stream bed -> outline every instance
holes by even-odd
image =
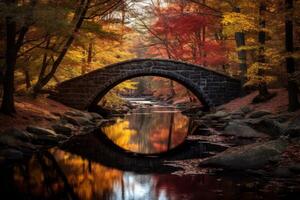
[[[221,146],[200,141],[188,140],[190,130],[191,120],[173,107],[149,105],[138,109],[123,117],[115,117],[115,121],[103,125],[100,129],[91,134],[75,137],[61,147],[53,148],[45,152],[37,153],[28,161],[0,170],[0,191],[1,199],[78,199],[129,200],[173,200],[224,199],[243,199],[247,200],[266,199],[295,199],[299,191],[295,191],[293,180],[285,180],[252,176],[242,173],[220,173],[208,170],[193,172],[175,165],[178,160],[187,165],[192,159],[202,159],[223,150]]]

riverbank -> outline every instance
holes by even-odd
[[[100,126],[106,120],[98,114],[79,111],[65,106],[49,99],[40,97],[41,98],[34,99],[27,97],[16,97],[16,104],[17,114],[10,116],[0,115],[0,165],[7,166],[13,165],[16,163],[22,162],[27,159],[30,159],[33,154],[40,152],[46,151],[51,148],[57,146],[61,146],[71,139],[74,136],[88,134],[92,132]]]
[[[99,134],[100,128],[106,120],[97,114],[74,110],[47,99],[25,100],[21,104],[17,104],[19,111],[15,121],[8,121],[1,127],[7,130],[0,133],[0,161],[2,182],[7,188],[4,192],[11,191],[10,195],[28,195],[29,199],[37,194],[29,189],[32,187],[24,187],[34,184],[39,187],[38,193],[42,199],[46,196],[43,187],[54,188],[50,196],[59,192],[70,192],[74,195],[86,199],[81,189],[85,188],[91,196],[96,194],[91,189],[96,187],[97,191],[106,188],[98,183],[113,181],[109,178],[99,179],[100,174],[107,174],[122,174],[119,179],[123,183],[127,176],[138,177],[143,174],[149,178],[158,177],[173,177],[182,184],[175,190],[179,192],[182,185],[186,184],[186,180],[192,181],[196,176],[198,180],[193,182],[193,190],[186,194],[192,196],[198,193],[197,186],[205,176],[209,196],[215,195],[217,190],[219,195],[232,195],[236,193],[249,196],[249,190],[254,199],[260,195],[266,199],[280,199],[280,195],[288,196],[300,192],[300,179],[299,166],[300,150],[298,130],[299,112],[291,113],[284,111],[285,102],[274,98],[268,104],[274,101],[279,102],[269,110],[265,110],[246,103],[240,104],[250,97],[245,98],[237,99],[216,109],[215,111],[210,113],[199,111],[192,116],[191,130],[182,144],[172,150],[162,154],[154,155],[142,155],[127,151],[117,146],[104,134]],[[58,181],[54,186],[51,182],[44,181],[44,177]],[[119,192],[117,186],[113,185],[109,189]],[[88,182],[90,186],[80,187],[82,182]],[[233,194],[227,193],[230,184]],[[59,180],[63,176],[64,188]],[[181,128],[175,119],[174,126]],[[17,126],[10,126],[13,122],[18,122]],[[22,189],[16,191],[16,185]],[[29,111],[32,107],[34,115]],[[128,130],[127,126],[120,130]],[[124,131],[120,131],[120,135],[124,135]],[[144,121],[149,123],[149,118]],[[235,105],[234,109],[230,105]],[[57,185],[61,186],[58,190]],[[221,188],[220,184],[224,184]]]
[[[223,152],[216,155],[194,163],[195,169],[212,168],[218,168],[227,171],[240,171],[249,172],[263,176],[280,177],[294,177],[300,179],[300,111],[292,112],[287,112],[288,100],[287,91],[281,89],[272,91],[278,94],[268,102],[257,104],[251,104],[252,99],[255,97],[255,93],[246,96],[232,101],[227,104],[223,105],[208,113],[200,111],[194,114],[195,122],[195,127],[193,133],[197,135],[202,129],[213,129],[214,131],[204,136],[199,136],[204,140],[211,142],[225,143],[230,147]]]
[[[192,115],[193,121],[192,132],[187,140],[203,141],[210,143],[215,143],[229,147],[228,153],[234,147],[235,152],[240,152],[243,146],[256,144],[281,139],[288,140],[283,150],[280,150],[280,155],[284,155],[283,160],[277,161],[281,163],[298,163],[297,155],[300,155],[300,149],[297,142],[299,137],[299,124],[300,112],[290,113],[286,112],[287,106],[287,92],[283,89],[280,89],[271,91],[281,95],[278,95],[268,102],[259,104],[251,104],[251,101],[256,94],[255,92],[242,98],[236,99],[226,104],[219,107],[213,112],[208,113],[200,111]],[[22,154],[22,151],[29,152],[34,152],[40,148],[48,148],[56,145],[60,145],[75,135],[88,134],[99,128],[104,121],[103,117],[97,114],[78,111],[46,98],[32,99],[28,97],[16,97],[16,102],[17,114],[14,116],[6,116],[0,115],[0,128],[3,130],[0,135],[0,141],[5,148],[1,147],[2,155],[2,161],[8,157]],[[212,165],[224,167],[218,163],[211,163],[211,161],[206,161],[203,165],[207,166]],[[230,155],[231,158],[239,154]],[[229,168],[234,168],[231,163]],[[13,151],[7,151],[7,149],[13,149]],[[216,156],[224,155],[222,154]]]
[[[0,129],[2,130],[10,128],[16,128],[25,129],[29,125],[33,125],[40,126],[46,128],[50,128],[52,123],[58,120],[61,115],[65,112],[69,111],[73,111],[74,109],[67,107],[60,103],[54,101],[45,97],[39,97],[35,99],[25,96],[15,96],[15,105],[17,113],[12,116],[4,115],[0,113]]]

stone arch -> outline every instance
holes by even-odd
[[[125,80],[136,77],[150,75],[165,77],[176,81],[180,83],[195,94],[202,103],[208,107],[212,107],[223,104],[239,96],[241,86],[240,81],[227,75],[205,68],[201,66],[178,61],[161,59],[134,59],[107,66],[84,75],[68,80],[57,85],[56,91],[49,97],[73,108],[84,110],[88,109],[103,97],[112,87]]]
[[[202,90],[199,87],[189,80],[181,75],[174,73],[171,71],[164,72],[157,70],[142,70],[144,71],[139,71],[130,73],[125,76],[123,75],[115,77],[105,85],[104,85],[103,89],[101,88],[99,92],[96,93],[94,97],[91,98],[88,104],[89,106],[88,110],[89,109],[98,103],[112,88],[125,81],[133,78],[145,76],[156,76],[165,78],[170,79],[179,83],[192,92],[204,106],[204,109],[208,109],[211,106],[210,103],[211,102],[208,97],[206,97]]]

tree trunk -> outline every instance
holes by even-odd
[[[67,52],[74,40],[74,36],[79,30],[80,29],[85,17],[87,11],[90,4],[91,0],[82,0],[80,6],[81,12],[79,12],[79,15],[77,21],[71,34],[64,45],[61,52],[60,53],[52,65],[49,73],[37,81],[37,82],[33,88],[33,91],[34,95],[38,94],[38,93],[51,79],[55,73]]]
[[[1,108],[1,112],[5,114],[12,114],[16,112],[14,102],[14,73],[17,56],[16,53],[17,50],[15,41],[16,35],[16,23],[12,17],[7,17],[6,20],[6,48],[5,57],[6,63],[5,61],[6,66],[4,74],[3,83],[3,96]]]
[[[266,7],[265,3],[261,2],[259,8],[259,24],[260,30],[258,34],[258,40],[260,45],[259,49],[258,62],[262,64],[266,63],[265,55],[264,54],[265,50],[264,46],[266,41],[266,33],[264,30],[266,26],[266,22],[264,16],[265,10],[266,12]],[[266,97],[270,96],[270,94],[267,87],[267,84],[263,79],[259,84],[258,88],[259,92],[259,96]],[[264,70],[262,69],[260,69],[258,73],[259,76],[264,76]]]
[[[24,69],[25,80],[26,88],[27,90],[31,88],[31,83],[29,71],[28,66],[25,66]]]
[[[170,79],[170,88],[171,98],[174,98],[176,93],[175,92],[174,85],[174,81]]]
[[[246,61],[247,60],[246,51],[244,50],[238,50],[238,58],[240,63],[239,64],[241,72],[240,77],[243,86],[246,82],[247,64]],[[245,46],[245,33],[241,32],[236,32],[235,35],[235,39],[237,48],[244,46]],[[238,7],[234,7],[233,10],[233,12],[240,13],[240,8]]]
[[[174,117],[174,113],[171,113],[170,120],[169,129],[168,142],[167,146],[167,150],[170,150],[172,146],[172,135],[173,131]]]
[[[17,32],[17,25],[15,19],[11,16],[6,17],[5,21],[6,25],[6,40],[5,63],[5,68],[3,80],[3,96],[1,108],[1,112],[5,114],[12,114],[16,112],[14,102],[14,74],[17,57],[17,55],[23,43],[25,36],[28,31],[29,27],[32,22],[32,14],[33,8],[37,2],[36,0],[31,0],[30,3],[31,10],[27,14],[24,19],[24,24]],[[16,6],[18,2],[17,0],[6,0],[5,3],[8,6]]]
[[[30,60],[31,57],[29,56],[25,58],[24,61],[24,65],[22,69],[23,69],[23,71],[25,78],[25,82],[26,88],[28,91],[31,87],[31,80],[29,70],[30,72],[29,68],[29,64]]]
[[[91,66],[93,55],[93,41],[92,39],[89,43],[88,49],[87,62],[87,72],[91,71]]]
[[[286,13],[285,28],[285,41],[286,51],[291,54],[294,50],[293,41],[293,16],[291,12],[293,11],[293,0],[285,0],[285,4],[287,15]],[[298,98],[298,87],[296,82],[289,77],[288,78],[288,82],[287,89],[288,87],[289,105],[289,111],[295,111],[299,109],[300,108],[300,104]],[[295,62],[294,57],[290,56],[286,58],[286,63],[287,73],[288,73],[290,77],[295,71]]]

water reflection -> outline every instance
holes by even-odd
[[[127,115],[123,118],[117,118],[116,123],[105,125],[102,130],[115,144],[127,150],[134,152],[148,154],[165,152],[181,144],[185,139],[188,133],[189,119],[185,116],[181,114],[181,112],[171,107],[149,107],[147,108],[142,108],[135,110],[130,114]]]
[[[7,197],[7,194],[12,199],[77,199],[90,200],[94,199],[111,200],[171,200],[226,199],[279,199],[278,194],[273,191],[263,191],[265,182],[258,182],[255,179],[236,176],[222,177],[217,177],[205,174],[197,175],[186,175],[180,176],[169,174],[139,174],[128,172],[106,167],[96,162],[92,162],[85,158],[57,149],[53,149],[49,152],[34,156],[29,162],[15,167],[10,171],[5,171],[1,170],[0,191],[1,197]],[[242,187],[254,183],[255,187]]]

